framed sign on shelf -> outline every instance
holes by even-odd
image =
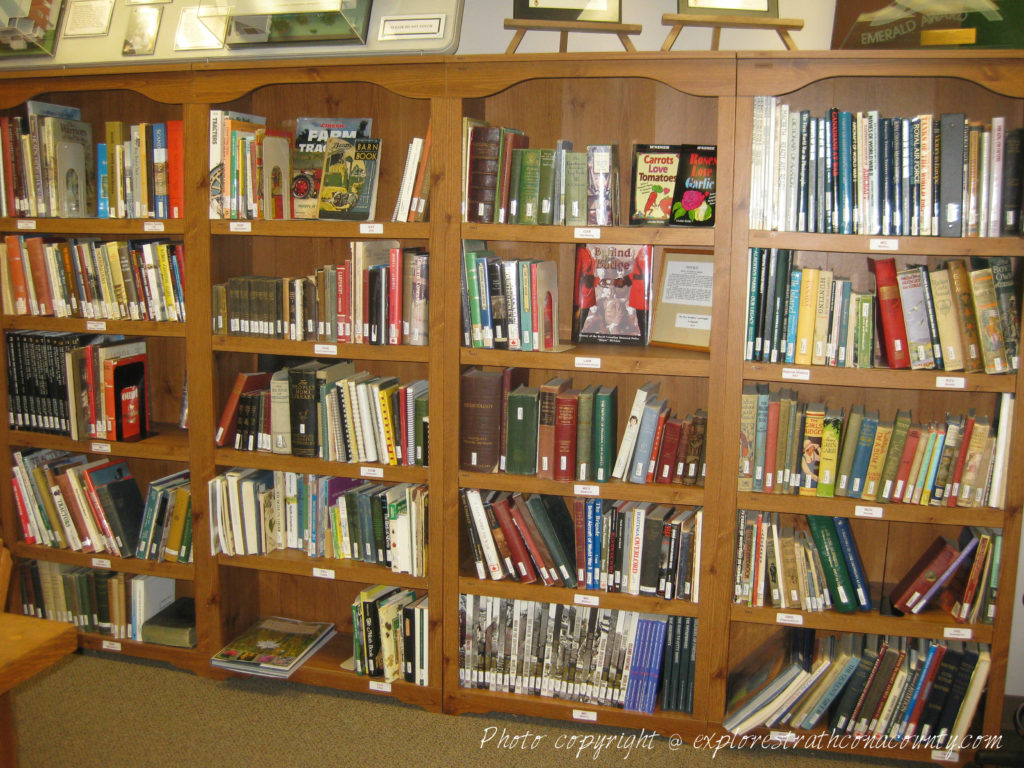
[[[678,0],[678,13],[683,14],[690,13],[724,15],[761,16],[768,18],[779,18],[778,0]]]
[[[580,21],[621,23],[621,0],[514,0],[513,15],[514,19],[560,21]]]

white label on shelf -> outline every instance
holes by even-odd
[[[783,368],[782,375],[782,379],[787,380],[810,381],[810,368],[786,368]]]
[[[599,357],[590,357],[576,356],[574,359],[574,364],[575,368],[595,369],[601,369],[602,365],[602,359]]]
[[[107,324],[106,321],[100,320],[91,320],[86,322],[86,330],[91,331],[105,332],[107,328]]]
[[[769,741],[784,743],[795,742],[798,738],[796,734],[786,731],[780,731],[772,730],[769,734]]]
[[[97,442],[93,442],[90,446],[91,452],[98,453],[111,453],[111,445],[108,443]]]
[[[444,36],[445,22],[448,14],[442,13],[422,15],[395,15],[382,17],[378,37],[378,41],[386,41],[420,39],[440,39]]]
[[[367,222],[365,223],[361,223],[359,228],[360,234],[364,235],[383,234],[384,230],[383,223],[375,222]]]
[[[597,722],[597,712],[577,709],[574,709],[572,714],[573,719],[582,721]]]
[[[384,693],[390,693],[392,690],[392,686],[390,682],[374,681],[369,681],[369,690],[372,691]]]
[[[163,221],[145,221],[143,225],[143,230],[146,232],[165,232],[165,226]]]
[[[871,238],[869,241],[869,249],[873,251],[895,251],[899,249],[899,240],[891,238]]]
[[[959,754],[958,750],[951,750],[947,751],[937,750],[931,750],[931,761],[948,762],[959,762]]]
[[[312,570],[313,577],[334,580],[336,575],[333,569],[314,567]]]
[[[600,493],[600,489],[598,485],[580,484],[576,484],[574,487],[574,495],[581,496],[586,496],[597,497]]]
[[[374,466],[364,466],[360,468],[360,474],[362,477],[379,478],[383,478],[383,468]]]
[[[864,517],[878,519],[882,519],[884,514],[883,507],[858,505],[855,508],[855,515],[858,517]]]
[[[795,626],[802,626],[804,623],[804,618],[801,614],[781,613],[776,614],[776,623]]]
[[[36,221],[31,219],[20,219],[17,221],[16,228],[19,230],[36,230]]]
[[[251,233],[252,229],[251,221],[233,221],[229,223],[229,232]]]
[[[935,384],[936,388],[945,389],[964,389],[966,386],[966,381],[965,377],[959,376],[937,376]]]
[[[95,557],[91,559],[91,567],[101,569],[111,569],[111,561],[108,559]]]
[[[122,647],[120,642],[109,640],[103,640],[101,644],[102,650],[118,652],[122,651]]]
[[[574,230],[574,239],[600,239],[601,235],[601,227],[576,227]]]
[[[973,632],[971,628],[961,627],[944,627],[944,639],[971,640],[973,636]]]
[[[314,355],[323,355],[334,356],[338,354],[338,346],[335,344],[314,344]]]
[[[600,603],[600,597],[593,595],[582,595],[578,594],[574,596],[574,604],[584,606],[595,607],[599,607]]]

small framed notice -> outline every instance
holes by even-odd
[[[159,6],[147,5],[132,6],[129,10],[122,50],[122,55],[128,56],[135,55],[150,55],[154,53],[163,9]]]
[[[664,249],[659,279],[654,297],[653,317],[649,345],[701,350],[708,350],[710,345],[713,289],[713,255],[669,249]]]
[[[74,0],[68,5],[63,33],[63,37],[82,37],[107,35],[114,6],[114,0]]]

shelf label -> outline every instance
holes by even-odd
[[[806,368],[787,368],[782,369],[782,379],[787,380],[806,381],[810,381],[810,369]]]
[[[163,221],[145,221],[143,225],[143,230],[146,232],[165,232],[165,226]]]
[[[584,606],[595,607],[599,607],[600,603],[600,597],[593,595],[582,595],[578,594],[574,596],[574,604]]]
[[[336,356],[338,353],[338,346],[335,344],[314,344],[314,354],[319,355]]]
[[[964,389],[966,386],[966,381],[965,377],[959,376],[938,376],[936,379],[936,388],[945,389]]]
[[[601,235],[601,228],[597,227],[576,227],[574,230],[574,239],[600,239]]]
[[[870,238],[869,243],[869,250],[876,251],[895,251],[899,249],[899,240],[892,238]]]
[[[804,618],[801,614],[781,613],[776,614],[776,623],[794,626],[802,626],[804,623]]]
[[[599,370],[602,366],[602,359],[599,357],[593,357],[575,356],[574,363],[575,368],[581,368]]]
[[[369,690],[371,691],[383,693],[391,693],[392,689],[391,683],[379,681],[369,681]]]
[[[855,515],[858,517],[864,517],[878,519],[882,519],[884,514],[883,507],[858,505],[855,508]]]
[[[335,577],[335,571],[331,569],[315,567],[312,570],[313,577],[333,580]]]
[[[229,224],[229,232],[246,233],[251,233],[252,229],[251,221],[231,221]]]
[[[574,495],[581,496],[586,496],[597,497],[600,492],[599,486],[586,484],[574,484]]]
[[[106,321],[100,320],[91,320],[86,322],[86,330],[91,331],[105,332],[107,329],[107,325]]]
[[[931,761],[948,762],[959,762],[959,755],[958,750],[951,750],[947,751],[937,750],[931,750]]]
[[[121,652],[122,648],[121,643],[116,641],[107,640],[103,640],[101,644],[101,649],[108,651]]]
[[[965,627],[946,627],[944,630],[944,639],[971,640],[973,636],[973,632],[972,629]]]
[[[797,741],[797,735],[791,732],[785,731],[776,731],[774,730],[769,732],[769,741],[773,742],[786,743]]]
[[[91,567],[101,569],[111,569],[111,561],[108,559],[95,557],[91,559]]]
[[[375,222],[365,222],[360,224],[359,228],[360,234],[365,235],[383,234],[384,230],[383,223]]]
[[[90,446],[91,452],[98,453],[111,453],[111,445],[108,443],[97,442],[93,442]]]
[[[383,478],[383,468],[374,466],[364,466],[360,468],[360,474],[362,477],[377,478]]]
[[[36,230],[36,221],[31,219],[19,219],[16,224],[16,228],[19,230]]]
[[[577,709],[573,709],[572,716],[574,720],[593,722],[597,722],[597,712]]]

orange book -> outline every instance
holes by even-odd
[[[37,306],[39,315],[49,316],[54,314],[53,307],[53,298],[46,261],[46,256],[42,237],[30,237],[23,240],[28,259],[29,274],[33,282]]]
[[[6,235],[5,239],[12,292],[14,300],[14,306],[15,314],[23,315],[30,313],[29,295],[24,266],[21,242],[21,238],[16,235]]]
[[[429,177],[429,169],[432,140],[432,123],[428,123],[428,128],[423,142],[418,169],[415,179],[407,218],[407,222],[421,222],[426,220],[426,202],[430,184]]]

